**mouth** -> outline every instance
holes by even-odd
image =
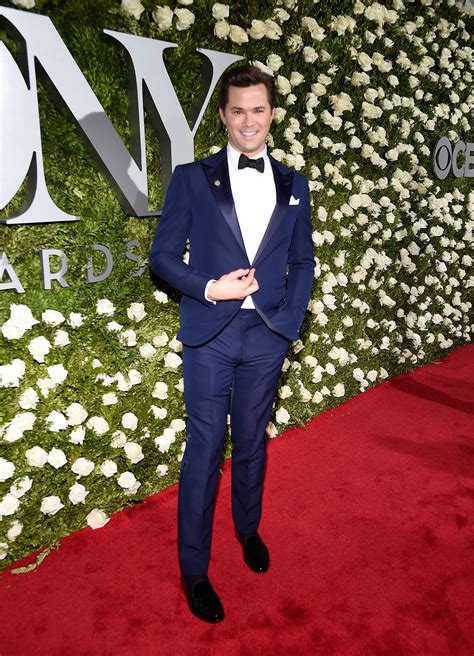
[[[257,132],[258,131],[241,131],[241,135],[245,137],[250,138],[256,136]]]

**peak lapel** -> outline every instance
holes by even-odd
[[[288,207],[292,189],[293,179],[293,171],[288,169],[288,172],[282,170],[274,159],[270,157],[270,161],[272,165],[273,172],[276,191],[276,204],[266,230],[252,264],[253,267],[263,251],[278,228],[286,214]]]
[[[203,169],[207,179],[211,191],[214,197],[216,203],[231,231],[239,246],[247,257],[243,239],[236,212],[231,187],[227,160],[226,149],[217,154],[222,156],[216,164],[203,162]]]

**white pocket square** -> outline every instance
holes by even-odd
[[[289,202],[289,205],[299,205],[300,201],[299,197],[297,200],[293,195],[292,195]]]

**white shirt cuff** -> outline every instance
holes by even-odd
[[[215,279],[210,279],[212,280],[209,280],[205,287],[204,294],[205,300],[214,304],[216,304],[216,301],[214,301],[208,298],[208,290],[210,285],[214,282],[215,282]]]

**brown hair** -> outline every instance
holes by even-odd
[[[228,102],[229,92],[229,87],[233,86],[242,88],[260,84],[264,85],[267,91],[268,100],[271,108],[275,108],[275,85],[273,77],[263,71],[256,66],[250,65],[242,65],[231,69],[225,72],[221,79],[219,91],[219,107],[224,111]]]

